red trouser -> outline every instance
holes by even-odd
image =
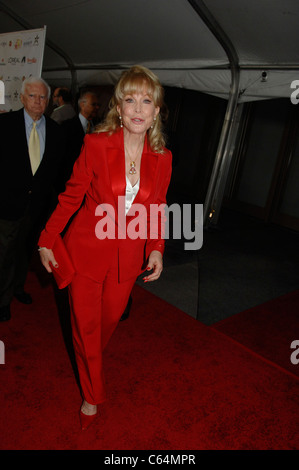
[[[121,283],[118,282],[117,262],[114,262],[107,273],[103,282],[96,282],[86,277],[76,274],[69,288],[73,341],[82,392],[85,400],[89,403],[95,405],[101,403],[106,399],[106,395],[104,382],[102,360],[102,353],[119,322],[121,316],[127,304],[132,289],[135,282],[135,278]]]

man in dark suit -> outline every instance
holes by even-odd
[[[75,162],[80,153],[85,134],[92,132],[93,128],[98,116],[99,104],[97,95],[93,92],[87,91],[81,95],[78,101],[79,113],[78,115],[61,123],[62,128],[65,134],[67,145],[67,150],[65,162],[64,175],[65,180],[67,181],[71,175],[72,169]]]
[[[50,89],[46,82],[39,78],[30,77],[23,82],[21,93],[21,101],[24,107],[17,111],[0,114],[0,134],[1,138],[0,155],[0,321],[6,321],[11,318],[10,307],[11,300],[15,296],[21,303],[30,304],[32,300],[30,294],[23,291],[32,251],[36,243],[40,230],[49,216],[56,203],[55,184],[59,182],[59,167],[65,153],[65,140],[60,126],[44,114],[50,97]],[[37,145],[31,143],[34,137]]]

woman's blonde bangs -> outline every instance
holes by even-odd
[[[118,85],[116,92],[116,98],[120,101],[124,99],[128,95],[132,95],[136,93],[146,93],[154,102],[155,106],[160,106],[163,99],[163,89],[151,78],[146,74],[142,72],[131,74],[129,73],[124,75],[123,79],[121,79]]]

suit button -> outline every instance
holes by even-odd
[[[32,194],[32,191],[30,190],[29,189],[28,194]]]

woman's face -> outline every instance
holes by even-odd
[[[154,105],[152,98],[148,94],[146,90],[142,90],[132,94],[125,95],[119,106],[117,106],[117,110],[122,119],[123,125],[126,130],[133,134],[137,134],[141,135],[146,133],[153,123],[154,119],[159,112],[160,108]]]

